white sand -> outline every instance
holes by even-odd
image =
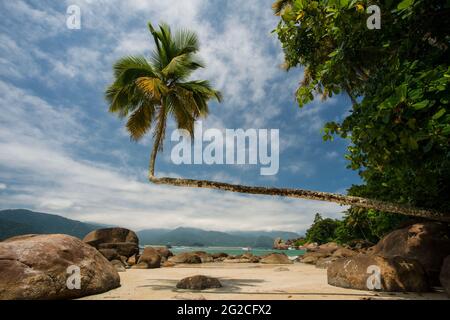
[[[106,293],[83,298],[84,299],[147,299],[151,300],[164,299],[180,299],[187,300],[196,299],[219,300],[225,299],[236,300],[252,299],[257,300],[293,299],[297,300],[320,299],[448,299],[444,293],[410,294],[403,293],[393,294],[354,290],[334,287],[327,284],[326,270],[318,269],[313,266],[299,263],[291,265],[236,264],[235,264],[213,263],[197,265],[177,265],[176,267],[144,270],[130,269],[121,274],[121,287]],[[219,278],[224,288],[199,291],[193,291],[176,289],[176,282],[182,278],[199,274]],[[283,271],[286,267],[290,271]]]

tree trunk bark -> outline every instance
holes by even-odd
[[[433,210],[413,207],[406,205],[398,204],[352,196],[298,189],[277,188],[248,186],[231,184],[211,181],[173,178],[164,177],[160,179],[150,174],[149,180],[155,184],[164,185],[170,185],[184,187],[188,187],[205,188],[222,190],[231,192],[264,195],[278,196],[332,202],[344,205],[348,205],[362,208],[371,209],[410,216],[425,218],[439,221],[450,222],[450,213],[444,213]]]
[[[164,132],[165,128],[164,128],[166,121],[166,117],[164,103],[165,102],[161,101],[161,111],[160,109],[161,114],[156,128],[152,151],[150,158],[149,168],[149,172],[150,176],[154,176],[156,158],[162,142],[161,140],[162,140],[164,136]]]

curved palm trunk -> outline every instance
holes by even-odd
[[[164,137],[165,128],[166,122],[166,116],[165,109],[162,102],[157,126],[155,131],[155,135],[154,140],[151,156],[150,158],[149,169],[150,176],[154,176],[156,157],[158,152],[161,148]]]
[[[253,194],[277,196],[324,201],[364,208],[418,217],[441,221],[450,222],[450,213],[446,213],[438,212],[433,210],[417,208],[405,205],[397,204],[376,200],[330,193],[298,189],[277,188],[237,185],[212,181],[172,178],[165,177],[163,178],[158,178],[151,174],[148,179],[155,184],[188,187],[205,188],[222,190],[232,192]]]

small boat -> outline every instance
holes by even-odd
[[[252,249],[249,247],[243,247],[242,250],[245,251],[249,251]]]

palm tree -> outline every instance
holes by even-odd
[[[167,120],[169,116],[173,116],[179,129],[187,129],[193,138],[194,124],[195,120],[208,114],[208,100],[215,99],[221,102],[221,94],[212,88],[207,81],[187,81],[193,71],[203,67],[195,55],[200,48],[195,33],[188,31],[178,31],[173,36],[168,25],[161,24],[157,32],[149,22],[149,30],[153,36],[156,47],[149,62],[145,57],[126,57],[119,60],[114,66],[114,83],[106,90],[106,97],[110,105],[110,112],[115,113],[122,118],[128,117],[126,126],[131,138],[136,141],[140,139],[153,127],[154,139],[149,168],[149,180],[154,183],[177,186],[216,189],[233,192],[299,198],[331,202],[363,208],[395,213],[444,221],[450,221],[450,214],[419,208],[376,200],[337,194],[299,189],[293,189],[236,185],[212,181],[171,178],[167,177],[159,178],[155,177],[155,162],[158,151],[162,150]],[[279,0],[274,9],[279,12],[290,3],[290,0]]]
[[[192,73],[203,66],[196,55],[199,49],[199,43],[196,34],[187,30],[180,30],[172,34],[170,27],[162,23],[156,31],[149,22],[148,26],[155,43],[156,47],[149,60],[142,56],[136,57],[131,56],[125,57],[116,62],[114,66],[114,82],[106,89],[106,98],[109,103],[109,111],[116,114],[121,118],[127,118],[126,128],[130,135],[132,140],[137,141],[143,138],[148,131],[153,128],[153,146],[149,166],[150,177],[154,176],[157,152],[162,150],[166,127],[168,118],[172,115],[178,128],[187,130],[193,137],[194,124],[197,119],[208,114],[208,100],[215,99],[221,102],[221,93],[213,89],[208,81],[202,80],[187,81]]]

